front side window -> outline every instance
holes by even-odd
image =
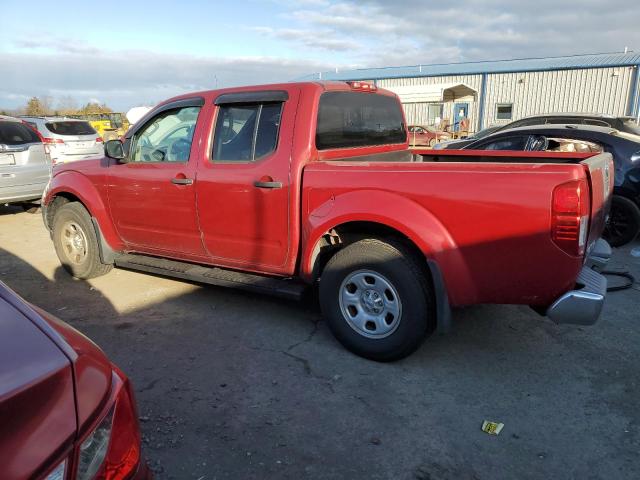
[[[377,94],[357,92],[342,92],[325,92],[320,99],[316,133],[316,147],[320,150],[339,148],[347,148],[404,143],[407,135],[400,104],[395,97]]]
[[[496,104],[496,119],[501,120],[511,120],[513,116],[513,104]]]
[[[199,112],[201,107],[185,107],[166,111],[155,117],[148,123],[135,135],[133,143],[133,153],[131,157],[131,162],[187,162],[189,158],[193,136]]]
[[[283,103],[278,102],[274,103],[259,103],[224,105],[220,105],[216,122],[212,155],[212,161],[239,162],[250,162],[258,160],[270,154],[276,150],[277,146]]]

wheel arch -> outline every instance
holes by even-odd
[[[410,252],[422,267],[426,279],[433,295],[437,329],[441,334],[450,331],[451,321],[451,312],[448,292],[441,269],[436,260],[430,257],[406,232],[379,221],[359,220],[355,220],[341,223],[329,229],[316,240],[309,259],[308,276],[313,281],[317,281],[320,277],[325,266],[337,251],[357,241],[368,238],[375,238],[381,240],[390,239],[399,243]]]
[[[70,202],[79,202],[88,212],[105,255],[109,257],[108,250],[115,251],[124,249],[124,245],[116,231],[102,196],[92,182],[85,176],[77,172],[71,171],[54,176],[42,202],[43,208],[43,217],[46,227],[51,231],[56,211],[63,205]]]

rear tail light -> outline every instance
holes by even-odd
[[[553,242],[564,251],[573,256],[580,256],[584,254],[588,231],[590,210],[590,202],[588,184],[586,178],[575,181],[567,182],[556,187],[553,192],[552,203],[551,234]]]
[[[44,136],[43,141],[45,144],[64,144],[64,141],[61,139],[56,138],[45,137]]]
[[[114,386],[118,389],[113,407],[97,426],[81,443],[78,459],[78,467],[76,473],[76,480],[123,480],[130,477],[138,466],[141,459],[140,445],[141,441],[136,409],[131,384],[127,381],[123,382],[117,373],[114,377]]]
[[[103,138],[101,137],[97,137],[95,140],[96,143],[101,143],[103,142]]]
[[[367,91],[372,91],[372,92],[377,90],[377,87],[375,85],[364,82],[356,81],[350,81],[352,82],[347,82],[350,86],[352,90]]]

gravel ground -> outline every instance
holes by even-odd
[[[348,353],[332,338],[315,305],[299,304],[237,291],[198,285],[119,269],[89,282],[74,280],[61,269],[39,215],[0,206],[0,278],[28,300],[52,312],[92,338],[130,376],[136,388],[145,453],[157,479],[261,479],[266,478],[361,479],[459,479],[640,478],[640,342],[640,286],[610,294],[601,321],[593,327],[557,326],[523,306],[481,306],[454,311],[454,332],[429,339],[412,357],[392,364],[376,364]],[[640,278],[640,258],[630,256],[630,249],[639,243],[616,251],[611,267],[627,268]],[[480,428],[485,418],[506,424],[500,436],[488,436]]]

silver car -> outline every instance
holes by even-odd
[[[51,160],[45,149],[46,148],[37,133],[18,119],[0,115],[0,204],[8,203],[25,202],[40,199],[50,177],[51,169]]]
[[[60,117],[29,117],[25,116],[21,119],[37,130],[43,138],[44,143],[49,146],[53,164],[98,157],[103,155],[103,140],[87,121]]]

